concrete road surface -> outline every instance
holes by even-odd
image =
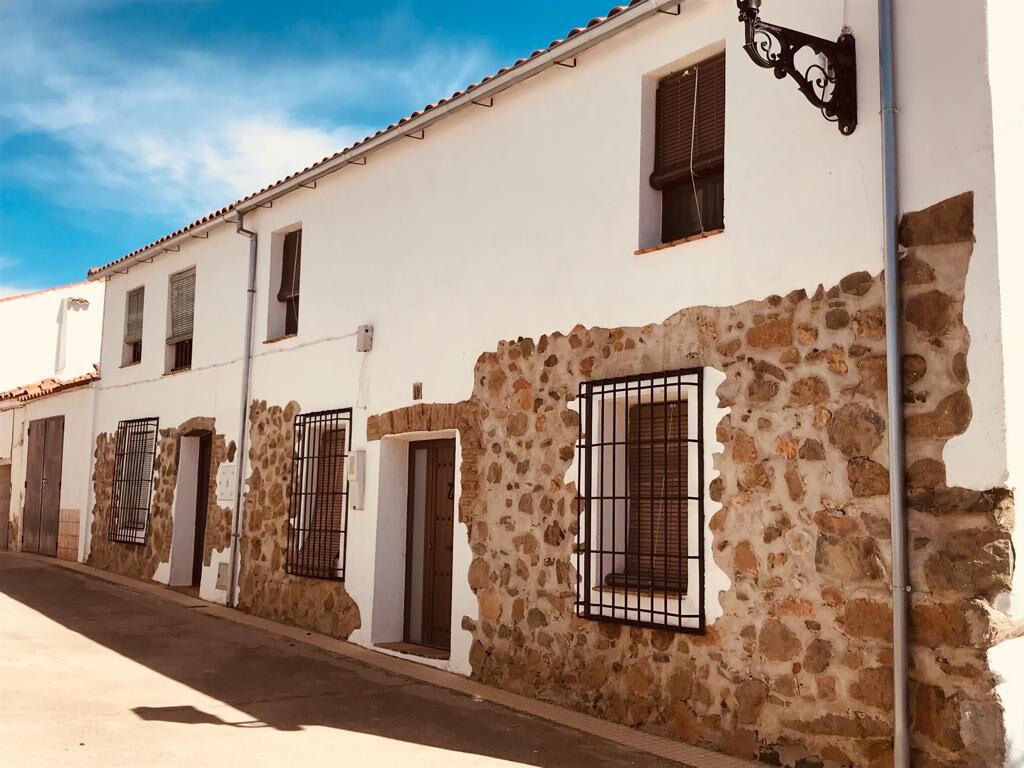
[[[0,552],[0,765],[4,768],[59,768],[266,766],[289,768],[529,766],[548,768],[680,768],[678,764],[629,750],[616,744],[401,676],[395,675],[67,570],[37,558]]]

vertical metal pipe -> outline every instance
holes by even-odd
[[[907,529],[905,501],[904,434],[902,399],[903,393],[901,327],[901,298],[898,256],[898,230],[899,202],[897,172],[896,114],[893,29],[894,13],[892,0],[879,0],[878,4],[882,157],[883,166],[884,250],[888,419],[888,449],[890,476],[893,629],[894,721],[894,768],[910,768],[909,697],[909,606],[910,590],[908,574]]]
[[[242,488],[246,456],[248,427],[247,421],[252,353],[253,320],[257,255],[257,233],[243,228],[243,214],[238,212],[236,223],[236,232],[249,238],[249,255],[244,336],[244,344],[242,358],[241,394],[239,408],[239,429],[237,447],[235,502],[233,514],[229,566],[227,605],[231,607],[235,604],[240,533],[243,515],[242,506]]]

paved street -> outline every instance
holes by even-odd
[[[539,766],[554,768],[639,766],[665,768],[678,765],[485,702],[376,669],[58,567],[39,559],[0,552],[0,764],[5,768],[143,766],[444,766]]]

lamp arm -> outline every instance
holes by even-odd
[[[759,18],[758,3],[752,3],[748,0],[738,0],[740,11],[739,20],[745,24],[745,50],[753,62],[760,67],[772,70],[778,80],[790,76],[810,103],[821,110],[827,120],[837,122],[840,130],[845,135],[851,135],[857,126],[856,61],[856,47],[853,35],[845,31],[835,42],[767,22]],[[804,48],[825,59],[824,64],[816,62],[801,70],[795,63],[796,54]]]

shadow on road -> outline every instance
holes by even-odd
[[[311,726],[342,729],[443,749],[480,755],[543,768],[583,768],[631,766],[678,767],[677,763],[637,754],[612,743],[490,704],[347,660],[113,585],[28,556],[0,552],[0,592],[112,651],[247,714],[252,719],[230,722],[189,705],[149,707],[143,690],[129,708],[143,721],[296,731]]]

